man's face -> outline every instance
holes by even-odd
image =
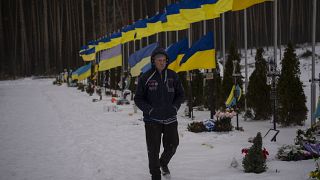
[[[166,56],[164,55],[157,55],[155,58],[154,62],[155,64],[156,69],[160,72],[165,69],[166,65]]]

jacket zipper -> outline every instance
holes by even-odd
[[[161,95],[161,106],[164,105],[164,92],[163,94],[164,90],[163,89],[164,85],[162,77],[162,71],[160,74],[161,88],[160,87]]]

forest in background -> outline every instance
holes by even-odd
[[[7,79],[35,75],[52,75],[62,72],[64,68],[73,69],[85,64],[79,55],[80,47],[90,41],[111,33],[139,19],[155,15],[158,10],[162,11],[166,5],[176,2],[173,0],[69,0],[13,0],[7,1],[1,0],[0,7],[0,79]],[[278,0],[278,37],[279,44],[286,44],[290,41],[295,44],[306,43],[311,43],[312,13],[312,0]],[[266,2],[247,9],[248,33],[248,48],[273,46],[273,2]],[[243,11],[237,12],[227,12],[225,20],[226,28],[226,50],[233,41],[238,49],[244,47],[244,39]],[[221,47],[221,18],[207,21],[207,31],[215,31],[215,47],[219,54]],[[192,41],[198,40],[203,33],[203,22],[192,23]],[[176,41],[176,32],[168,32],[168,45]],[[165,33],[159,33],[159,42],[161,46],[165,46]],[[179,39],[187,36],[187,30],[179,31]],[[149,36],[149,43],[156,42],[156,35]],[[130,54],[134,52],[133,46],[134,42],[130,42],[129,49]],[[317,23],[316,34],[320,34],[320,23]],[[140,42],[135,40],[136,50],[140,48]],[[142,41],[142,46],[148,45],[145,37]],[[128,44],[124,44],[124,52],[127,52]],[[317,11],[317,19],[320,19],[320,11]],[[124,60],[127,61],[127,53],[124,53]],[[315,39],[318,43],[320,39],[318,35]],[[320,3],[317,3],[318,10]]]

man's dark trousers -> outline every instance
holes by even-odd
[[[179,138],[177,130],[177,126],[178,124],[179,123],[175,122],[168,124],[162,124],[155,122],[145,122],[146,139],[147,145],[149,164],[149,168],[151,176],[152,174],[152,179],[156,180],[161,179],[160,165],[161,166],[167,166],[172,157],[175,153],[177,147],[179,143]],[[164,150],[159,160],[160,145],[161,143],[161,136],[163,133],[162,139]]]

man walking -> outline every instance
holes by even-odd
[[[150,173],[152,177],[152,180],[161,180],[161,171],[164,176],[169,176],[170,172],[167,165],[175,153],[179,142],[177,127],[178,124],[176,115],[179,108],[184,99],[184,91],[181,83],[177,75],[174,71],[167,69],[168,63],[168,56],[166,52],[163,48],[158,47],[152,52],[151,61],[152,68],[141,76],[139,79],[135,97],[134,100],[137,107],[143,111],[145,126],[147,148],[148,152],[149,166]],[[164,150],[159,160],[161,136]]]

